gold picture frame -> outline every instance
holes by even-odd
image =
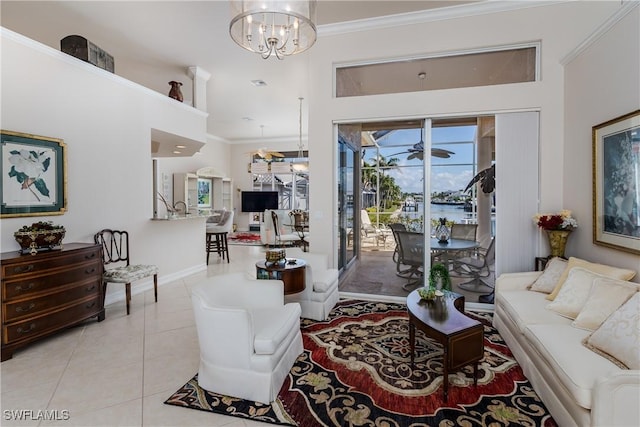
[[[67,182],[66,145],[62,139],[41,136],[5,130],[0,130],[1,143],[0,182],[1,187],[0,218],[54,215],[63,215],[67,209]]]
[[[593,159],[593,240],[594,244],[600,245],[640,255],[640,109],[592,127]]]

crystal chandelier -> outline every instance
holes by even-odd
[[[311,47],[315,42],[317,37],[315,24],[316,12],[316,0],[263,1],[249,0],[230,0],[233,17],[230,24],[229,31],[232,38],[238,45],[252,52],[261,54],[263,59],[267,59],[272,56],[282,59],[287,56],[303,52]]]

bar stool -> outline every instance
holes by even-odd
[[[207,255],[206,262],[209,263],[210,254],[214,252],[221,256],[223,260],[226,258],[227,262],[230,263],[227,237],[232,228],[233,220],[233,211],[228,211],[224,210],[217,216],[208,217],[206,224],[206,251]]]
[[[228,232],[206,232],[206,245],[207,257],[206,262],[209,263],[209,257],[210,253],[214,252],[221,256],[223,260],[226,258],[227,262],[229,262],[228,244],[227,239]]]

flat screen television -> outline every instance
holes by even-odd
[[[241,212],[262,212],[266,209],[278,209],[278,191],[243,191],[241,194]]]

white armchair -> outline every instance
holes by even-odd
[[[297,294],[288,295],[285,301],[296,302],[300,304],[302,312],[302,317],[320,321],[326,320],[330,312],[335,306],[339,299],[339,273],[337,269],[328,267],[328,256],[324,254],[309,252],[304,252],[299,248],[288,248],[286,252],[287,258],[300,258],[306,260],[306,285],[305,290]]]
[[[243,273],[214,276],[192,287],[192,299],[196,326],[200,347],[200,364],[198,374],[198,382],[201,387],[209,391],[268,404],[275,399],[296,358],[304,351],[300,329],[300,318],[301,310],[298,303],[284,303],[283,282],[278,280],[251,280]]]

